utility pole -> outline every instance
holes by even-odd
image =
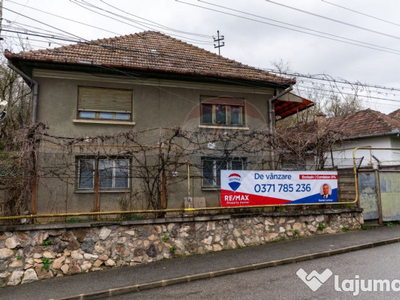
[[[217,31],[217,38],[213,37],[214,38],[214,42],[218,43],[216,44],[214,44],[214,48],[218,48],[219,55],[221,55],[220,50],[221,47],[225,46],[224,39],[224,35],[220,36],[219,31],[218,29]]]

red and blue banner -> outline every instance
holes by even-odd
[[[253,171],[221,170],[221,207],[238,206],[269,205],[284,204],[308,204],[337,202],[338,197],[337,172],[333,171]]]

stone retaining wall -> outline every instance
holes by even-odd
[[[0,227],[0,286],[13,285],[35,281],[41,279],[140,264],[185,255],[199,254],[227,249],[234,249],[284,239],[288,239],[327,233],[337,233],[349,230],[359,229],[363,222],[361,210],[357,209],[305,211],[274,213],[255,215],[225,215],[130,221],[95,223],[31,225],[8,227]]]

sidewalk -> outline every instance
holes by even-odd
[[[14,287],[7,287],[0,289],[0,300],[75,299],[96,299],[102,291],[104,296],[116,293],[123,293],[189,281],[235,273],[307,260],[393,243],[400,242],[400,226],[374,228],[363,231],[358,231],[332,235],[323,235],[274,243],[234,250],[230,250],[162,261],[137,266],[49,279]],[[111,294],[109,289],[115,289]]]

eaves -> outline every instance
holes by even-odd
[[[381,137],[388,136],[395,136],[400,137],[400,130],[397,129],[393,130],[394,131],[384,133],[380,133],[365,135],[355,136],[342,138],[344,139],[341,140],[346,141],[355,140],[369,138]]]

